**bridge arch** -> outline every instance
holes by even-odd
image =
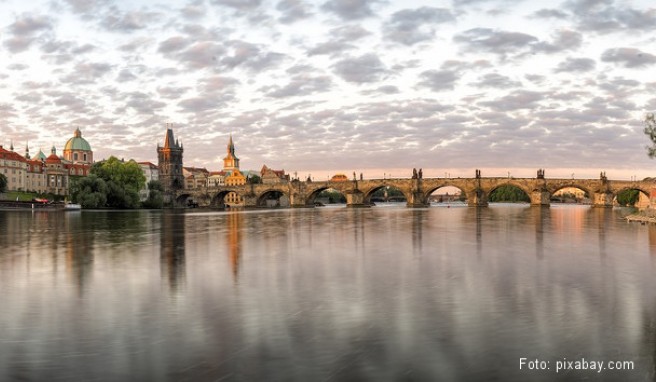
[[[283,191],[279,189],[268,189],[263,191],[258,195],[256,205],[258,207],[288,207],[290,204],[290,197],[288,193]]]
[[[516,202],[522,202],[531,203],[531,194],[533,190],[524,184],[511,180],[508,181],[503,181],[496,184],[489,188],[486,192],[487,194],[485,199],[489,202],[495,202],[493,196],[494,194],[502,188],[508,188],[508,187],[519,190],[526,196],[526,200],[523,201],[519,200]]]
[[[454,188],[459,190],[461,194],[459,199],[463,199],[463,197],[466,202],[468,199],[468,194],[466,190],[461,186],[454,183],[444,182],[446,183],[441,183],[434,186],[430,188],[426,191],[424,195],[426,201],[430,201],[433,194],[437,191],[444,188]]]
[[[225,197],[232,193],[233,193],[239,196],[241,196],[239,193],[233,190],[222,190],[212,196],[210,203],[210,207],[217,208],[225,208],[229,206],[226,202]]]
[[[634,190],[639,192],[638,196],[638,200],[635,202],[634,206],[641,207],[645,207],[649,204],[649,200],[650,192],[638,186],[626,186],[624,187],[618,188],[612,191],[613,193],[613,201],[619,203],[618,197],[624,192],[630,191],[634,191]]]
[[[333,187],[329,185],[325,185],[327,186],[322,186],[315,189],[310,193],[306,196],[305,203],[306,206],[312,206],[318,203],[324,204],[325,200],[323,201],[318,200],[319,195],[325,191],[330,190],[334,191],[342,196],[344,201],[346,200],[346,195],[344,191],[338,188]]]
[[[386,202],[390,201],[395,202],[406,202],[409,200],[408,195],[406,191],[393,185],[380,184],[382,185],[375,186],[366,191],[364,197],[364,203],[369,205],[373,203],[380,202]],[[383,195],[377,198],[375,194],[381,190],[386,190]]]
[[[188,206],[188,203],[193,200],[192,195],[189,193],[184,193],[177,196],[174,201],[174,207],[184,207]]]
[[[588,198],[592,203],[594,191],[582,184],[575,182],[570,182],[568,183],[564,183],[558,184],[548,189],[550,200],[556,200],[556,194],[560,191],[568,189],[576,189],[582,191],[583,195],[579,198],[574,199],[579,199]]]

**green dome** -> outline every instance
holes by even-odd
[[[79,129],[76,129],[74,137],[70,138],[65,145],[64,149],[65,151],[72,150],[91,151],[91,148],[89,144],[85,139],[81,137],[81,133]]]

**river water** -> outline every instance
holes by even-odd
[[[488,208],[440,207],[413,210],[398,206],[361,209],[332,208],[265,210],[240,212],[184,211],[120,211],[36,212],[0,211],[0,380],[173,381],[332,381],[619,380],[654,380],[656,360],[656,227],[624,222],[621,210],[574,206],[530,207],[522,205],[492,205]],[[558,370],[557,362],[568,361],[631,361],[623,370]],[[541,365],[548,370],[529,370],[529,360]]]

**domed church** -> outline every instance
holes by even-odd
[[[82,136],[80,129],[78,127],[75,131],[74,136],[66,142],[63,152],[64,159],[72,163],[89,164],[93,164],[93,152],[88,142]]]

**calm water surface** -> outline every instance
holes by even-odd
[[[430,208],[378,207],[367,209],[325,208],[243,212],[174,211],[100,212],[0,212],[0,380],[30,381],[55,380],[115,381],[132,380],[341,381],[610,380],[653,381],[656,361],[656,227],[625,223],[621,211],[575,206],[553,206],[549,209],[495,204],[488,208]],[[556,373],[556,361],[564,360],[634,361],[633,370],[571,371]],[[550,370],[519,370],[521,357],[548,361]]]

